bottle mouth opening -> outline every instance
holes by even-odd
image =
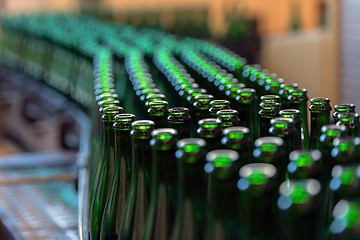
[[[198,122],[199,126],[205,129],[212,129],[216,128],[220,126],[221,122],[219,119],[213,118],[205,118],[207,119],[202,119]]]
[[[177,134],[177,131],[175,129],[171,128],[159,128],[154,130],[153,130],[151,134],[154,139],[159,140],[170,140],[174,138]]]
[[[138,121],[134,121],[132,124],[133,129],[136,130],[145,131],[149,130],[153,128],[155,124],[153,121],[149,120],[136,120]]]
[[[262,184],[268,181],[268,179],[273,178],[277,173],[276,167],[274,165],[267,163],[251,163],[253,164],[248,164],[244,166],[239,170],[239,174],[240,178],[244,178],[249,180],[250,184],[256,184],[254,185]]]
[[[278,95],[263,95],[263,97],[262,95],[260,99],[263,101],[266,100],[278,100],[279,102],[280,98]]]
[[[238,113],[238,111],[231,109],[225,109],[217,111],[217,113],[216,114],[220,116],[229,117],[234,116],[232,115],[237,115]]]
[[[177,147],[178,149],[182,149],[186,152],[190,152],[199,148],[202,148],[206,146],[206,141],[200,138],[184,138],[186,139],[182,139],[177,142]]]
[[[231,103],[227,100],[214,100],[210,102],[210,105],[213,107],[220,107],[225,106],[230,104]]]
[[[286,181],[281,184],[279,190],[281,196],[289,197],[292,204],[302,204],[307,203],[310,199],[312,197],[319,194],[321,189],[321,186],[318,180],[312,179],[306,179],[302,180],[291,180],[290,182]]]
[[[308,166],[310,162],[315,162],[320,160],[322,156],[321,152],[318,150],[295,150],[289,154],[289,157],[290,161],[294,161],[298,163],[296,164],[299,166]]]
[[[334,107],[334,108],[337,112],[338,108],[339,110],[342,109],[349,109],[353,110],[357,107],[353,104],[351,103],[339,103],[341,104],[336,104]]]
[[[324,104],[328,104],[330,101],[330,99],[326,97],[315,97],[317,98],[313,98],[310,100],[311,104],[320,105]]]
[[[282,115],[291,115],[289,114],[294,115],[300,115],[300,111],[296,109],[284,109],[280,111],[279,114]]]
[[[277,137],[263,137],[256,139],[254,145],[258,148],[265,145],[268,146],[273,146],[277,148],[278,147],[282,146],[284,143],[284,142],[281,138]]]
[[[275,125],[281,127],[285,127],[289,125],[289,124],[293,124],[294,122],[295,121],[291,118],[278,117],[276,118],[271,119],[270,123],[273,125]]]
[[[214,150],[209,152],[206,156],[206,160],[210,163],[216,168],[227,168],[233,165],[233,162],[237,161],[239,157],[239,155],[236,151],[232,150],[222,149],[217,149],[219,150]]]
[[[228,136],[230,138],[241,138],[245,135],[249,133],[249,129],[247,127],[237,126],[235,127],[228,127],[223,130],[223,135]]]
[[[175,108],[170,108],[169,110],[169,114],[180,115],[187,114],[189,111],[189,109],[184,107],[173,107]]]

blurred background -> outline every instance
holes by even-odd
[[[360,54],[360,49],[356,43],[360,36],[360,27],[356,26],[359,19],[356,13],[360,8],[360,3],[356,0],[240,0],[174,0],[170,1],[160,0],[80,0],[34,0],[30,1],[16,0],[0,0],[0,8],[2,13],[18,13],[52,11],[81,11],[93,14],[105,19],[109,19],[142,27],[150,27],[157,28],[182,35],[213,39],[240,54],[252,63],[258,63],[271,71],[276,73],[288,83],[297,82],[300,86],[308,89],[309,97],[320,96],[326,96],[330,98],[333,104],[352,101],[355,105],[360,103],[360,95],[356,93],[360,86],[356,78],[360,70],[359,65],[356,61]]]
[[[39,12],[81,12],[96,16],[102,19],[133,25],[137,27],[151,27],[182,36],[189,36],[214,41],[238,53],[252,63],[258,64],[284,79],[286,83],[298,83],[299,86],[307,89],[309,99],[318,96],[331,98],[331,106],[343,102],[351,102],[360,107],[360,83],[357,79],[360,74],[360,14],[360,0],[170,0],[33,0],[29,1],[19,0],[0,0],[0,15],[9,14],[23,14]],[[61,98],[53,94],[52,102],[43,99],[44,104],[40,106],[44,112],[39,115],[33,102],[39,102],[33,96],[41,87],[30,87],[25,85],[20,88],[28,88],[21,97],[29,111],[11,110],[13,115],[5,115],[11,111],[5,107],[10,104],[6,99],[17,101],[17,96],[10,98],[0,93],[0,108],[1,112],[0,123],[0,155],[31,151],[35,152],[54,151],[60,155],[24,156],[28,159],[33,158],[62,159],[63,165],[61,170],[57,169],[50,175],[37,177],[37,181],[41,182],[43,178],[55,176],[58,182],[69,182],[76,177],[72,169],[64,169],[74,164],[75,158],[74,153],[79,152],[80,132],[89,131],[82,125],[84,121],[71,104],[65,108]],[[10,176],[4,176],[1,170],[6,169],[3,164],[6,157],[0,157],[0,206],[0,219],[7,219],[5,215],[9,214],[16,219],[18,211],[27,213],[28,219],[23,220],[23,215],[16,221],[25,223],[15,226],[27,230],[27,239],[47,239],[48,234],[59,233],[59,239],[78,239],[77,202],[75,189],[72,182],[67,185],[53,183],[43,188],[41,198],[33,192],[39,192],[39,187],[24,188],[21,184],[15,191],[1,186],[17,185],[17,176],[22,182],[33,179],[26,174],[15,172],[8,173],[15,179],[8,181]],[[12,128],[1,123],[10,119],[19,119],[11,124]],[[18,115],[22,112],[32,113],[23,121]],[[17,202],[20,197],[28,200],[20,208]],[[24,142],[13,144],[15,135]],[[12,224],[5,221],[6,229]],[[0,240],[2,236],[2,227],[0,223]],[[9,142],[9,131],[13,134]],[[15,95],[10,90],[5,93]],[[11,209],[7,213],[4,209]]]

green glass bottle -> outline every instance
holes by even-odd
[[[263,239],[279,239],[277,228],[276,205],[276,200],[280,183],[277,174],[278,174],[277,169],[274,165],[267,163],[252,163],[244,166],[240,169],[239,174],[240,178],[237,183],[237,187],[240,193],[240,200],[239,204],[244,214],[242,217],[244,221],[243,225],[245,229],[246,236],[244,239],[262,240]]]
[[[227,100],[214,100],[210,102],[210,106],[209,110],[210,116],[211,118],[215,118],[217,117],[217,113],[219,110],[230,109],[230,102]]]
[[[359,114],[357,113],[353,113],[349,112],[351,113],[341,113],[337,115],[338,121],[336,124],[346,126],[348,135],[352,138],[359,137],[360,137],[360,121]]]
[[[99,101],[98,103],[100,118],[104,108],[114,106],[120,106],[120,102],[117,100],[106,100],[102,101]]]
[[[195,101],[193,105],[193,112],[192,116],[194,116],[194,118],[192,124],[192,125],[196,125],[201,119],[209,118],[211,117],[210,114],[209,110],[210,108],[210,102],[214,100],[214,99],[213,95],[207,94],[203,94],[195,97]]]
[[[304,143],[302,140],[302,134],[303,130],[301,126],[302,124],[302,120],[300,115],[300,111],[296,109],[284,109],[279,112],[280,117],[293,119],[294,123],[295,130],[296,146],[300,146],[301,149],[304,149]]]
[[[302,121],[302,131],[303,147],[306,149],[310,148],[309,147],[309,137],[308,116],[308,110],[307,103],[308,99],[307,94],[307,90],[305,89],[293,89],[295,90],[290,90],[289,93],[288,100],[289,108],[294,109],[296,109],[300,111],[300,113]]]
[[[270,136],[269,130],[271,126],[271,119],[275,118],[279,116],[280,108],[281,107],[280,103],[272,102],[265,102],[260,104],[259,119],[260,117],[260,137]]]
[[[264,95],[260,97],[261,103],[270,102],[281,103],[281,98],[277,95]]]
[[[223,136],[224,136],[221,140],[223,147],[229,149],[237,151],[241,165],[244,165],[253,162],[252,150],[253,148],[253,142],[251,138],[250,137],[249,129],[245,127],[239,126],[235,126],[237,127],[228,127],[224,129],[223,130]]]
[[[332,108],[331,109],[330,103],[330,99],[326,98],[318,97],[317,98],[313,98],[310,100],[311,104],[309,107],[310,112],[311,116],[311,127],[309,143],[309,149],[320,149],[320,144],[321,146],[320,140],[321,130],[322,126],[330,124],[330,112]]]
[[[154,101],[149,103],[148,108],[148,113],[151,120],[155,122],[155,128],[163,128],[168,127],[168,121],[167,119],[169,114],[168,103],[167,101],[162,101],[158,100],[160,101]]]
[[[192,107],[195,101],[195,97],[198,96],[203,95],[201,94],[206,94],[208,90],[200,88],[195,88],[197,89],[189,90],[187,93],[186,99],[187,101],[187,105],[189,108],[193,108]]]
[[[314,179],[298,179],[296,180],[286,181],[281,184],[279,190],[279,197],[277,201],[277,206],[279,210],[279,223],[281,235],[281,239],[292,239],[296,240],[309,239],[326,239],[325,230],[324,226],[321,220],[321,185],[319,181]]]
[[[164,94],[150,94],[152,95],[148,95],[145,100],[145,106],[149,108],[149,104],[152,102],[159,101],[166,101],[166,99],[164,98],[166,98]]]
[[[135,115],[131,114],[119,114],[115,116],[115,121],[113,125],[115,132],[115,158],[116,160],[113,178],[112,179],[109,193],[107,199],[101,224],[101,228],[100,239],[117,239],[119,235],[119,230],[124,213],[127,196],[129,191],[131,172],[131,148],[132,148],[130,135],[131,125],[135,118]]]
[[[152,163],[152,157],[150,143],[151,137],[151,133],[154,128],[155,122],[148,120],[139,120],[134,122],[133,122],[131,131],[132,145],[132,166],[130,188],[126,204],[124,216],[119,232],[119,239],[142,239],[144,233],[146,216],[148,212],[150,196],[152,169],[151,167]]]
[[[320,137],[320,142],[319,149],[323,154],[323,164],[321,177],[323,186],[328,186],[331,179],[331,171],[334,165],[335,165],[334,160],[331,154],[332,149],[334,148],[334,143],[333,145],[335,139],[344,137],[346,134],[346,127],[342,126],[330,125],[326,125],[321,128],[322,134]],[[323,198],[323,202],[322,206],[324,207],[324,215],[326,224],[329,224],[331,219],[332,204],[331,203],[332,199],[330,189],[327,187],[322,189]]]
[[[95,190],[91,187],[95,184],[94,182],[95,177],[99,175],[100,174],[95,172],[97,172],[99,162],[101,159],[103,147],[104,139],[103,140],[104,134],[104,129],[103,122],[101,117],[103,113],[103,110],[107,107],[119,106],[119,101],[115,100],[106,100],[98,103],[99,108],[99,112],[95,113],[94,120],[93,124],[94,124],[94,128],[92,129],[93,133],[92,136],[94,136],[92,143],[92,156],[89,160],[89,184],[91,195],[92,196],[93,196],[93,192]],[[93,198],[91,197],[90,197],[91,200]]]
[[[191,85],[186,84],[182,84],[177,87],[179,89],[178,92],[179,95],[182,100],[182,102],[181,100],[182,105],[187,106],[188,102],[187,99],[188,95],[191,90],[198,89],[199,87],[199,85],[194,83],[195,84],[189,84]]]
[[[273,165],[277,168],[278,173],[277,174],[280,181],[284,181],[285,179],[287,163],[287,155],[286,151],[284,147],[284,142],[281,138],[277,137],[261,137],[256,140],[254,144],[255,148],[253,152],[254,162],[257,163],[269,163]]]
[[[323,157],[323,173],[327,176],[326,179],[329,180],[331,169],[332,169],[334,165],[334,161],[332,156],[331,153],[334,148],[334,140],[338,138],[342,138],[346,136],[346,127],[344,126],[339,126],[332,124],[328,125],[326,125],[321,128],[320,142],[319,149],[322,153]]]
[[[206,142],[206,150],[209,151],[214,150],[220,147],[221,145],[222,130],[221,126],[221,122],[219,119],[213,118],[206,118],[208,119],[204,119],[200,120],[198,124],[199,126],[196,132],[197,137],[204,139]]]
[[[286,118],[278,117],[270,120],[271,127],[269,128],[269,132],[271,136],[282,138],[284,142],[284,147],[286,150],[288,155],[292,151],[301,149],[301,147],[300,142],[297,142],[296,131],[295,125],[294,124],[294,120],[290,118]]]
[[[252,80],[251,82],[250,78],[255,74],[258,73],[264,74],[261,71],[261,66],[258,64],[246,64],[243,68],[243,70],[239,79],[239,80],[247,86],[254,85]],[[255,86],[251,86],[252,88]]]
[[[174,227],[171,237],[172,240],[181,240],[179,239],[187,240],[204,239],[205,237],[207,213],[207,198],[206,200],[207,184],[204,168],[205,162],[205,147],[206,143],[203,139],[197,138],[188,138],[178,141],[177,145],[178,149],[176,153],[176,156],[179,168],[179,204]]]
[[[264,85],[264,89],[266,92],[266,94],[278,94],[281,89],[281,86],[284,82],[285,81],[281,78],[276,77],[276,75],[273,77],[267,78],[265,81]]]
[[[359,238],[360,224],[360,201],[356,200],[346,200],[342,199],[335,206],[333,212],[333,220],[330,226],[330,240],[351,240]]]
[[[165,240],[170,238],[172,228],[173,228],[178,205],[178,198],[177,185],[176,183],[178,174],[175,156],[177,136],[176,130],[171,128],[162,128],[152,131],[152,138],[151,142],[153,158],[153,170],[152,179],[151,196],[148,213],[146,219],[145,226],[144,239],[161,239]]]
[[[102,95],[100,94],[107,93],[111,93],[116,94],[116,90],[114,89],[109,89],[105,90],[101,89],[98,89],[94,91],[95,95],[95,96]]]
[[[259,109],[258,100],[255,89],[247,88],[243,88],[238,91],[238,95],[236,98],[238,105],[237,103],[238,108],[234,109],[238,111],[240,120],[242,125],[250,129],[251,138],[254,140],[259,137],[259,117],[258,113]]]
[[[161,94],[160,90],[157,88],[147,88],[145,89],[140,89],[136,91],[136,94],[142,103],[143,101],[145,105],[145,103],[146,97],[150,95],[157,94]]]
[[[295,150],[289,154],[289,158],[290,162],[287,166],[288,175],[291,180],[299,179],[312,178],[321,181],[322,179],[321,175],[322,167],[322,153],[318,150]]]
[[[342,103],[334,106],[334,108],[333,119],[335,124],[339,121],[338,116],[339,114],[348,113],[355,113],[355,110],[356,106],[354,104],[350,103]]]
[[[331,180],[329,186],[332,193],[332,203],[336,203],[342,199],[346,199],[351,200],[355,199],[358,200],[360,199],[360,168],[359,164],[353,164],[347,164],[337,165],[332,169],[331,176]]]
[[[230,109],[226,109],[224,110],[219,110],[217,113],[217,117],[221,122],[221,126],[223,129],[229,127],[238,126],[240,125],[240,121],[238,117],[238,113],[236,110]]]
[[[106,91],[101,93],[102,94],[96,95],[95,99],[97,102],[107,100],[116,100],[118,99],[118,95],[116,93],[108,92],[109,90]]]
[[[280,98],[282,109],[289,109],[290,107],[288,102],[288,98],[291,90],[294,90],[298,88],[298,85],[295,83],[291,84],[281,84],[280,89],[278,94],[280,97]]]
[[[333,142],[334,148],[331,150],[331,154],[333,162],[333,167],[337,164],[352,163],[357,163],[360,156],[360,138],[341,137],[343,138],[335,138]]]
[[[245,85],[241,83],[234,83],[236,84],[232,84],[225,87],[225,86],[223,87],[219,87],[220,90],[222,90],[222,88],[224,88],[225,94],[227,98],[230,102],[230,104],[231,108],[236,109],[237,107],[237,102],[236,98],[238,95],[238,91],[246,87],[245,86]]]
[[[190,124],[191,118],[189,114],[189,110],[187,108],[183,107],[176,107],[169,109],[169,114],[168,118],[169,126],[177,131],[177,134],[179,139],[188,138],[190,137]]]
[[[100,156],[100,159],[97,165],[94,180],[94,185],[90,192],[90,216],[89,214],[90,231],[89,233],[90,239],[99,239],[100,229],[102,217],[106,202],[114,169],[115,164],[114,153],[114,132],[112,126],[114,122],[114,117],[118,114],[122,112],[122,108],[117,106],[113,107],[107,107],[103,109],[102,121],[103,121],[103,134],[104,143],[102,147],[102,152]]]
[[[205,170],[209,175],[209,214],[207,224],[206,239],[240,239],[244,237],[244,232],[240,221],[242,213],[238,203],[239,199],[239,194],[236,190],[236,186],[238,178],[238,173],[240,168],[240,164],[238,158],[239,157],[236,151],[231,150],[217,149],[209,152],[206,156],[207,163],[205,166]]]

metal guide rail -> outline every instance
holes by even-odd
[[[0,64],[0,95],[3,100],[0,109],[2,116],[0,131],[1,137],[16,143],[20,152],[14,154],[0,156],[0,205],[1,239],[80,239],[78,214],[80,197],[84,195],[82,185],[77,190],[78,173],[83,171],[85,152],[87,152],[88,133],[90,125],[88,117],[77,107],[60,94],[30,77]],[[40,119],[31,119],[24,117],[24,109],[38,107],[44,104],[45,99],[47,104],[53,111],[53,115],[44,116]],[[65,119],[60,117],[62,109],[67,107],[68,116],[76,127],[71,130],[67,129],[62,132],[61,127]],[[65,136],[74,138],[71,146],[71,141],[64,147],[60,138]],[[37,96],[36,101],[28,101],[27,95]],[[47,95],[52,97],[46,99]],[[33,106],[22,106],[34,104]]]

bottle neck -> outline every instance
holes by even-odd
[[[114,131],[112,125],[113,125],[113,121],[103,121],[103,143],[104,141],[103,148],[103,154],[105,161],[107,161],[111,160],[114,152],[115,144],[115,140],[114,142],[115,136]],[[112,167],[114,164],[112,161],[110,163]]]
[[[152,159],[150,143],[150,137],[145,137],[147,138],[132,138],[132,167],[133,165],[132,171],[132,175],[138,175],[139,171],[149,176],[151,175],[152,173],[151,169]],[[149,182],[147,184],[150,186]],[[151,178],[149,177],[149,181]]]
[[[186,120],[181,122],[169,121],[169,125],[171,129],[172,128],[176,130],[178,135],[178,139],[189,138],[190,136],[190,124],[189,120]]]
[[[311,112],[311,127],[310,136],[309,149],[315,149],[322,150],[320,139],[321,133],[321,128],[326,125],[330,125],[330,112],[328,111],[323,111],[319,112]]]
[[[191,200],[196,198],[199,202],[200,199],[204,201],[205,204],[206,198],[206,175],[204,171],[204,164],[205,160],[202,161],[199,161],[199,163],[193,164],[180,163],[179,173],[180,185],[180,195],[184,201],[185,198]]]
[[[177,178],[177,171],[175,157],[175,149],[171,149],[165,150],[161,150],[153,149],[153,166],[154,170],[153,172],[153,176],[155,187],[159,187],[160,183],[166,185],[170,187],[175,187],[175,183]]]
[[[131,154],[132,144],[130,134],[130,130],[115,130],[115,149],[116,163],[119,167],[121,163],[121,165],[126,168],[126,170],[127,176],[130,176],[131,172]],[[129,180],[129,177],[128,178],[127,180]]]

